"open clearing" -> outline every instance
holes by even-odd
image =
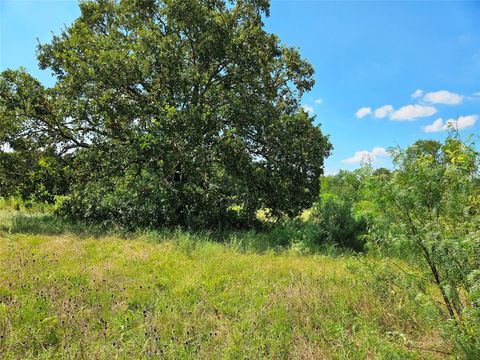
[[[299,358],[310,359],[333,358],[440,358],[447,347],[436,330],[439,320],[433,308],[417,302],[405,281],[397,288],[388,286],[381,276],[393,276],[391,260],[378,260],[361,256],[303,256],[270,251],[259,253],[239,251],[232,246],[206,241],[198,243],[183,233],[173,234],[171,240],[155,241],[148,234],[126,239],[115,237],[91,237],[68,234],[55,235],[11,234],[4,231],[0,236],[0,354],[2,359],[27,358],[255,358]]]

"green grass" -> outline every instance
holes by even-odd
[[[38,226],[39,218],[30,214],[31,227],[25,218],[22,226],[15,225],[10,212],[2,211],[0,215],[0,318],[0,359],[46,358],[71,359],[138,358],[271,359],[373,359],[444,358],[449,351],[448,344],[437,330],[441,322],[433,305],[422,301],[411,282],[391,263],[395,260],[380,260],[365,256],[335,253],[331,256],[321,255],[300,255],[291,249],[265,248],[260,251],[254,234],[232,237],[225,243],[214,242],[208,234],[196,235],[181,232],[147,233],[125,236],[118,236],[73,232],[65,225]],[[393,287],[391,277],[398,278]]]

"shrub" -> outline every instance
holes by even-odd
[[[478,167],[480,159],[479,154],[472,143],[466,144],[456,138],[448,138],[445,143],[437,146],[431,142],[420,141],[405,151],[401,149],[392,150],[396,169],[390,177],[372,177],[372,196],[382,212],[378,212],[372,231],[373,239],[380,244],[398,249],[419,262],[430,282],[436,286],[443,304],[440,309],[453,325],[449,330],[457,345],[468,358],[480,358],[480,344],[478,337],[480,318],[479,314],[480,228],[480,193]]]
[[[364,247],[364,243],[363,236],[366,232],[367,226],[366,218],[360,214],[356,216],[353,211],[353,206],[350,201],[341,199],[337,196],[333,194],[322,194],[314,209],[312,218],[319,228],[318,233],[318,237],[320,241],[332,243],[358,251],[362,251]]]

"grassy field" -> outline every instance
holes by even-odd
[[[67,359],[142,358],[261,359],[366,359],[446,358],[450,348],[438,330],[440,321],[433,305],[419,298],[414,286],[397,266],[406,266],[395,260],[379,260],[369,256],[341,255],[298,255],[289,250],[247,251],[233,242],[222,244],[211,241],[208,237],[172,232],[169,236],[147,233],[127,237],[111,236],[95,236],[63,232],[53,235],[26,229],[23,233],[12,223],[11,212],[2,211],[0,217],[0,359],[51,358]],[[398,278],[393,287],[391,278]]]

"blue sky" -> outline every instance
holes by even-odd
[[[332,173],[341,168],[352,169],[358,167],[361,160],[370,157],[376,166],[391,166],[384,149],[394,145],[406,146],[421,138],[442,140],[447,134],[447,123],[457,126],[463,135],[480,134],[480,2],[457,1],[453,2],[413,1],[328,2],[322,1],[274,1],[271,5],[271,16],[266,21],[267,30],[278,34],[285,44],[299,47],[300,53],[314,65],[316,84],[314,89],[304,96],[303,106],[315,115],[324,132],[329,134],[335,150],[326,163],[326,173]],[[0,69],[24,67],[48,86],[54,83],[48,72],[38,70],[35,54],[36,38],[43,42],[48,42],[52,33],[59,33],[62,27],[72,22],[79,14],[77,2],[73,0],[0,0]]]

